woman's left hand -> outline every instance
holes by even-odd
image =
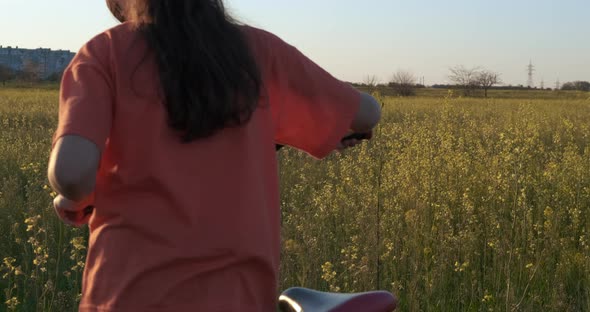
[[[76,227],[80,227],[88,223],[94,206],[90,206],[91,202],[87,199],[80,202],[75,202],[68,199],[61,195],[58,195],[53,201],[54,208],[56,212],[62,221],[67,224]]]

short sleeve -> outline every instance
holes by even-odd
[[[96,144],[99,150],[103,150],[111,128],[113,105],[113,91],[111,78],[108,68],[109,51],[107,38],[98,36],[87,43],[76,55],[63,74],[60,89],[58,126],[53,138],[53,145],[60,138],[66,135],[77,135],[85,138]]]
[[[302,150],[319,159],[324,158],[334,150],[339,142],[347,133],[360,105],[360,93],[349,84],[337,79],[312,61],[295,48],[274,36],[270,36],[268,47],[272,54],[268,79],[266,83],[269,90],[269,97],[270,105],[277,105],[275,140],[279,143],[289,145]]]

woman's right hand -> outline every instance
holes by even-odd
[[[353,147],[357,145],[362,143],[363,140],[369,140],[371,139],[373,135],[373,131],[371,129],[369,132],[361,133],[363,134],[354,135],[350,135],[342,139],[339,143],[337,147],[338,152],[339,151],[343,151],[347,148]]]

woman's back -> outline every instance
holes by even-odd
[[[64,74],[61,93],[59,127],[53,140],[69,135],[77,135],[94,142],[102,153],[96,181],[94,212],[90,220],[90,238],[80,311],[271,311],[275,307],[280,247],[280,216],[275,143],[287,144],[301,149],[318,158],[327,156],[350,127],[359,107],[360,95],[352,87],[335,79],[292,47],[270,33],[247,26],[241,27],[258,65],[262,82],[260,104],[245,125],[225,128],[211,136],[186,143],[181,142],[177,131],[171,129],[155,58],[149,56],[149,45],[131,24],[125,23],[95,37],[81,49]],[[199,88],[199,81],[194,81],[194,87]]]

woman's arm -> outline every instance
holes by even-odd
[[[102,33],[89,41],[82,47],[65,70],[61,81],[58,125],[53,137],[53,142],[51,154],[48,166],[48,179],[53,189],[60,194],[54,200],[54,207],[57,213],[64,222],[75,226],[79,226],[88,223],[94,202],[94,191],[101,154],[111,130],[114,101],[112,71],[110,67],[111,39],[107,33]]]

